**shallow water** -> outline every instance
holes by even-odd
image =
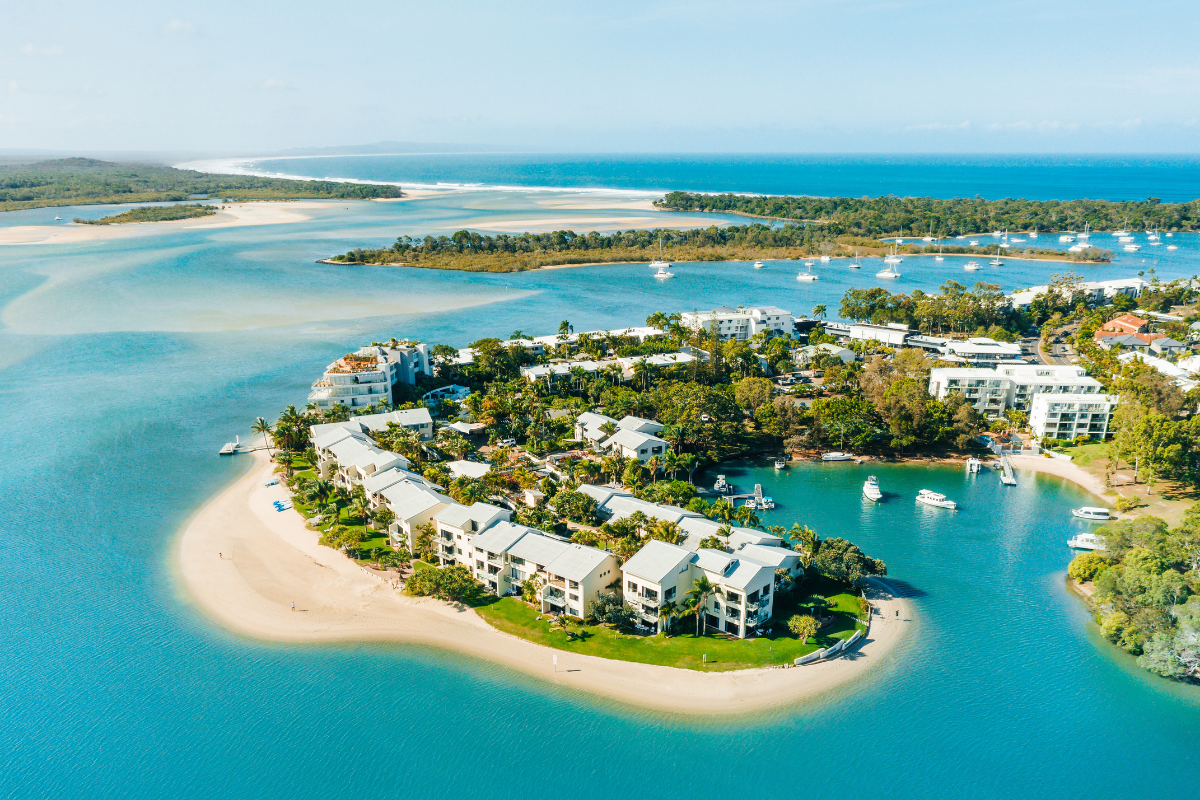
[[[368,234],[382,242],[409,230],[449,230],[478,211],[476,194],[463,201],[340,205],[297,225],[170,233],[87,245],[0,248],[0,421],[5,455],[0,484],[9,512],[0,516],[0,747],[6,754],[0,797],[326,797],[369,793],[412,798],[474,797],[498,788],[595,797],[649,790],[661,796],[712,795],[835,793],[855,778],[856,755],[876,788],[922,796],[1189,796],[1198,767],[1194,744],[1200,732],[1200,693],[1142,673],[1125,657],[1099,641],[1084,609],[1063,587],[1070,509],[1087,498],[1057,479],[1022,475],[1015,489],[947,467],[876,466],[889,502],[865,507],[858,492],[866,469],[848,465],[795,466],[783,476],[746,464],[722,468],[738,484],[762,483],[782,505],[769,521],[807,523],[825,536],[847,535],[912,587],[917,628],[880,673],[817,702],[750,721],[699,722],[635,712],[570,694],[499,667],[421,648],[372,645],[286,646],[258,643],[227,633],[197,613],[173,578],[174,537],[195,509],[244,470],[248,463],[214,455],[218,445],[291,402],[302,406],[310,382],[330,358],[362,342],[398,335],[461,346],[482,335],[553,331],[565,317],[579,329],[636,324],[653,311],[756,302],[803,310],[819,301],[834,306],[847,285],[872,285],[874,270],[821,266],[819,283],[799,287],[789,266],[756,271],[743,264],[685,265],[666,286],[652,281],[645,266],[615,266],[494,275],[316,266],[312,261]],[[964,505],[956,515],[912,504],[917,487],[943,490]],[[906,287],[934,288],[948,275],[910,258],[902,268]],[[1005,287],[1042,280],[1059,265],[1012,264]],[[495,213],[530,216],[531,199],[495,194]],[[1173,271],[1196,272],[1193,243]]]

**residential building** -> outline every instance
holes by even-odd
[[[793,329],[793,318],[790,312],[773,306],[738,308],[721,307],[705,312],[682,312],[680,320],[681,325],[694,330],[708,330],[716,334],[722,340],[730,340],[745,341],[761,331],[770,331],[777,334],[790,334]]]
[[[697,360],[696,355],[683,351],[674,353],[663,353],[629,357],[623,357],[615,359],[615,363],[621,367],[621,375],[623,380],[631,380],[638,377],[637,364],[643,363],[652,370],[661,369],[685,365]]]
[[[908,336],[918,332],[909,329],[906,325],[898,323],[890,323],[882,325],[867,323],[851,323],[849,327],[849,336],[850,340],[875,341],[894,347],[900,347],[905,345]]]
[[[444,566],[458,563],[468,566],[471,559],[471,543],[475,536],[496,523],[510,520],[511,512],[506,509],[477,501],[470,506],[463,506],[458,504],[448,505],[433,516],[439,548],[440,564]]]
[[[520,372],[529,381],[535,383],[541,380],[547,380],[551,382],[559,380],[574,380],[574,370],[580,370],[589,375],[594,375],[607,364],[595,360],[587,359],[585,360],[565,361],[521,367]]]
[[[1126,313],[1114,318],[1103,325],[1099,330],[1102,331],[1113,331],[1118,333],[1131,334],[1144,333],[1148,332],[1148,321],[1131,314]]]
[[[1154,342],[1159,339],[1168,338],[1164,335],[1153,333],[1123,333],[1111,331],[1099,331],[1094,335],[1094,340],[1101,349],[1112,350],[1114,346],[1144,353],[1150,351]]]
[[[1181,359],[1175,364],[1160,358],[1145,353],[1129,352],[1119,354],[1118,360],[1124,363],[1137,359],[1147,364],[1168,378],[1172,384],[1176,386],[1185,393],[1197,387],[1200,383],[1194,376],[1194,372],[1200,364],[1200,357],[1194,356],[1189,358]]]
[[[965,340],[948,339],[940,349],[943,355],[953,357],[959,360],[980,365],[988,365],[1006,362],[1024,363],[1022,356],[1020,345],[1015,343],[1000,342],[987,337],[972,337]]]
[[[442,401],[457,402],[461,402],[467,398],[471,392],[468,387],[452,384],[428,392],[422,395],[422,400],[432,407]]]
[[[374,474],[394,469],[406,469],[410,464],[409,460],[401,455],[372,446],[338,461],[338,475],[334,483],[348,487],[359,485]]]
[[[1103,388],[1100,382],[1088,376],[1084,368],[1074,365],[1016,365],[1002,364],[992,369],[977,367],[955,368],[935,368],[930,371],[929,393],[940,400],[953,393],[962,393],[980,413],[993,417],[998,416],[1009,408],[1028,412],[1032,399],[1039,394],[1093,394],[1101,392]]]
[[[1109,421],[1118,400],[1116,396],[1101,394],[1041,394],[1033,398],[1030,415],[1030,429],[1039,437],[1069,440],[1085,435],[1089,439],[1103,440],[1107,438]]]
[[[633,607],[643,623],[658,628],[662,604],[672,602],[677,608],[682,606],[687,593],[693,586],[691,563],[696,554],[691,550],[659,540],[650,540],[621,567],[622,577],[622,593],[624,601]]]
[[[1082,283],[1080,287],[1088,304],[1094,306],[1102,305],[1110,302],[1118,295],[1134,298],[1139,297],[1149,283],[1139,278],[1132,278]],[[1008,297],[1011,305],[1015,310],[1026,312],[1036,297],[1047,293],[1048,286],[1043,285],[1016,292]]]
[[[430,374],[427,345],[421,343],[410,343],[394,347],[378,345],[360,347],[356,353],[346,355],[328,365],[322,377],[313,384],[307,401],[324,410],[339,404],[354,407],[366,407],[383,401],[392,402],[395,385],[399,383],[414,384],[418,373]]]
[[[426,441],[432,440],[434,432],[433,421],[428,408],[422,407],[413,409],[404,409],[387,412],[355,417],[350,420],[359,422],[365,431],[376,432],[387,430],[389,424],[395,424],[415,431]]]
[[[403,547],[411,552],[415,552],[417,530],[420,526],[433,523],[434,516],[448,505],[454,504],[453,499],[437,491],[427,484],[406,480],[386,487],[379,492],[380,506],[385,507],[393,513],[394,519],[389,528],[388,533],[393,546]]]
[[[656,435],[662,431],[665,425],[656,421],[627,415],[619,420],[616,424],[619,429],[632,431],[652,435]]]
[[[612,553],[591,547],[570,543],[547,563],[544,569],[538,571],[543,584],[540,595],[542,604],[541,609],[544,613],[557,613],[582,618],[587,614],[589,605],[612,584],[621,582],[621,572],[616,558]],[[529,537],[525,537],[510,549],[510,556],[520,556]]]
[[[853,350],[829,343],[799,347],[793,351],[793,360],[796,365],[802,367],[812,363],[821,355],[831,355],[837,357],[844,363],[850,363],[857,360],[858,356]]]
[[[662,457],[670,448],[670,443],[656,436],[632,430],[622,429],[600,443],[600,449],[614,452],[626,458],[636,458],[644,463],[656,456]]]
[[[456,479],[462,477],[476,479],[480,479],[491,470],[491,465],[479,462],[462,460],[457,460],[445,463],[445,465],[452,477]]]
[[[1173,357],[1182,354],[1190,349],[1188,345],[1168,337],[1164,336],[1150,341],[1150,350],[1160,356],[1167,357]]]
[[[595,445],[612,434],[602,429],[609,425],[613,426],[614,433],[618,426],[618,420],[595,412],[583,412],[575,419],[575,439]]]

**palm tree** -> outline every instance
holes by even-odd
[[[369,504],[362,497],[356,497],[350,504],[347,509],[348,513],[352,516],[361,518],[363,526],[365,531],[367,527],[370,510]]]
[[[702,614],[706,611],[708,598],[717,591],[717,587],[710,582],[704,575],[694,580],[692,589],[688,591],[688,597],[694,601],[696,612],[696,635],[700,637],[702,628],[701,623]]]
[[[710,518],[715,519],[719,519],[727,523],[734,519],[736,514],[736,509],[730,501],[723,497],[717,499],[710,508]]]
[[[693,474],[700,464],[699,458],[695,454],[689,453],[678,455],[679,465],[680,469],[688,471],[688,481],[693,484]]]
[[[751,508],[744,506],[737,507],[734,513],[734,518],[740,522],[746,527],[757,528],[761,521]]]
[[[252,433],[262,435],[265,444],[268,450],[269,457],[272,457],[272,438],[271,440],[272,426],[261,416],[255,419],[251,429]]]
[[[290,478],[292,474],[292,469],[293,457],[291,453],[285,451],[281,451],[275,455],[275,460],[284,467],[286,477]]]
[[[674,600],[667,600],[660,605],[659,612],[664,621],[664,625],[663,629],[664,633],[669,632],[674,616],[678,613],[678,607]]]
[[[656,483],[657,477],[664,464],[664,459],[660,456],[654,456],[647,460],[647,468],[651,471],[652,483]]]
[[[827,308],[825,304],[819,304],[814,307],[812,311],[812,315],[814,319],[824,318],[827,312]]]

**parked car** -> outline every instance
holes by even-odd
[[[500,440],[496,443],[496,447],[512,447],[516,445],[516,440],[512,438],[508,438]]]

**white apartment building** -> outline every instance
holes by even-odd
[[[1111,302],[1118,294],[1136,299],[1150,283],[1140,278],[1132,278],[1083,283],[1081,288],[1089,305],[1095,306]],[[1007,297],[1015,310],[1024,311],[1028,309],[1036,297],[1047,292],[1049,287],[1042,285],[1015,292]]]
[[[964,340],[947,339],[939,349],[942,354],[950,358],[964,361],[979,365],[992,365],[1003,362],[1013,362],[1024,363],[1020,345],[1015,343],[1000,342],[987,337],[972,337]]]
[[[416,549],[416,531],[420,526],[433,523],[434,516],[447,506],[454,504],[453,499],[435,490],[428,483],[406,480],[391,484],[377,493],[381,500],[380,505],[393,513],[394,519],[389,527],[388,534],[393,546],[407,548],[411,553]]]
[[[887,346],[898,347],[903,346],[908,336],[917,332],[911,330],[905,325],[898,323],[890,323],[882,325],[867,323],[850,323],[849,328],[849,336],[850,340],[877,341]]]
[[[953,393],[962,393],[977,410],[990,417],[1000,416],[1008,408],[1028,412],[1033,398],[1040,394],[1095,394],[1101,392],[1103,388],[1100,382],[1088,376],[1084,368],[1074,365],[1008,365],[1002,364],[993,369],[981,368],[935,368],[930,371],[929,393],[941,400]]]
[[[322,377],[313,384],[307,401],[324,410],[339,404],[357,408],[376,404],[382,400],[389,402],[393,401],[393,387],[398,383],[414,384],[417,373],[430,374],[428,347],[423,343],[411,343],[394,347],[378,345],[363,346],[355,353],[344,356],[328,365]]]
[[[793,318],[790,312],[773,306],[738,308],[721,307],[705,312],[682,312],[680,319],[681,325],[694,330],[708,330],[716,333],[721,340],[730,340],[745,341],[761,331],[768,330],[778,334],[790,334],[793,328]]]
[[[646,433],[625,429],[620,429],[610,437],[606,439],[599,444],[600,449],[618,454],[625,458],[635,458],[644,463],[655,457],[662,457],[670,448],[670,443],[656,436]]]
[[[1037,436],[1068,440],[1081,436],[1099,440],[1106,440],[1112,412],[1118,402],[1119,397],[1103,394],[1039,394],[1033,398],[1030,416],[1030,428]]]
[[[658,626],[662,604],[670,600],[679,606],[698,578],[707,577],[719,590],[707,599],[703,609],[705,626],[741,638],[754,633],[760,624],[769,619],[773,610],[774,567],[738,553],[731,554],[706,548],[695,552],[683,547],[652,539],[622,567],[622,589],[624,598],[647,624]]]
[[[436,528],[440,562],[443,567],[457,563],[469,566],[471,546],[471,542],[477,534],[485,530],[495,523],[509,521],[512,513],[506,509],[477,501],[470,506],[448,505],[432,517]]]

